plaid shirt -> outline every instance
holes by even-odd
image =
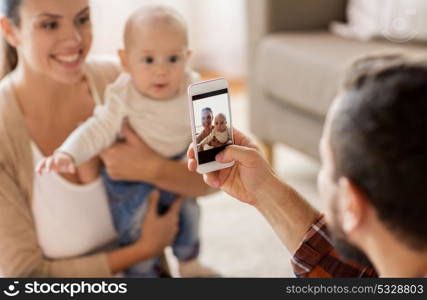
[[[301,244],[295,253],[291,261],[296,277],[314,278],[343,277],[378,277],[378,275],[374,269],[370,268],[362,267],[353,262],[345,261],[341,258],[334,248],[331,241],[329,232],[328,232],[324,217],[320,216],[311,226],[304,238]]]

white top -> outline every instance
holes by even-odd
[[[41,175],[34,172],[32,210],[39,244],[45,256],[51,259],[58,259],[82,256],[111,244],[116,240],[117,236],[113,224],[107,196],[101,177],[89,184],[80,185],[69,182],[58,174],[54,172]],[[31,141],[31,146],[34,165],[34,169],[40,160],[45,158],[35,143]],[[99,95],[90,76],[87,76],[94,101],[98,106],[101,102]]]
[[[210,143],[215,137],[220,143],[224,144],[230,140],[231,136],[231,132],[229,128],[227,127],[223,132],[217,131],[215,128],[201,143],[202,145]]]
[[[113,242],[116,238],[104,185],[101,178],[87,185],[78,185],[68,181],[55,172],[41,175],[34,174],[32,210],[39,242],[45,256],[52,259],[58,259],[79,256],[89,253]],[[31,143],[34,162],[34,168],[43,156],[35,144]]]
[[[105,104],[97,106],[93,116],[76,129],[67,139],[58,150],[70,154],[78,165],[88,160],[109,146],[116,140],[120,133],[123,121],[127,117],[131,126],[150,148],[165,157],[172,157],[184,152],[191,141],[191,126],[187,101],[186,86],[199,78],[198,74],[188,70],[186,79],[177,97],[170,100],[153,100],[139,93],[132,83],[129,73],[122,73],[116,81],[107,88],[105,96]]]

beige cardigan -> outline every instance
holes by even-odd
[[[21,111],[16,100],[9,77],[5,77],[0,83],[0,276],[13,277],[107,277],[112,276],[105,253],[101,253],[80,257],[58,260],[51,260],[45,257],[38,243],[31,207],[33,180],[33,167],[32,154],[30,146],[30,137]],[[106,86],[114,81],[119,73],[118,65],[111,62],[98,60],[86,63],[86,73],[93,90],[97,92],[101,100]]]

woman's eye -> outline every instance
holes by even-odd
[[[143,59],[144,63],[151,64],[154,62],[154,58],[152,57],[146,57]]]
[[[179,61],[179,57],[177,56],[172,56],[169,58],[169,62],[174,63],[178,62]]]
[[[44,23],[43,22],[42,27],[49,30],[53,30],[57,28],[58,26],[58,22],[47,22],[49,23]]]
[[[82,17],[77,20],[77,23],[81,25],[82,25],[88,22],[89,20],[90,22],[90,16],[84,16],[86,17]]]

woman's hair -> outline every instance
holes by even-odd
[[[202,113],[207,112],[211,112],[209,113],[213,114],[212,109],[210,107],[206,107],[202,109]]]
[[[15,48],[8,43],[5,39],[3,39],[2,52],[2,57],[0,74],[0,78],[4,77],[9,73],[14,70],[17,64],[18,60],[17,52]],[[20,21],[19,8],[23,0],[2,0],[2,8],[1,6],[3,16],[7,17],[13,25],[18,26],[20,25]]]

